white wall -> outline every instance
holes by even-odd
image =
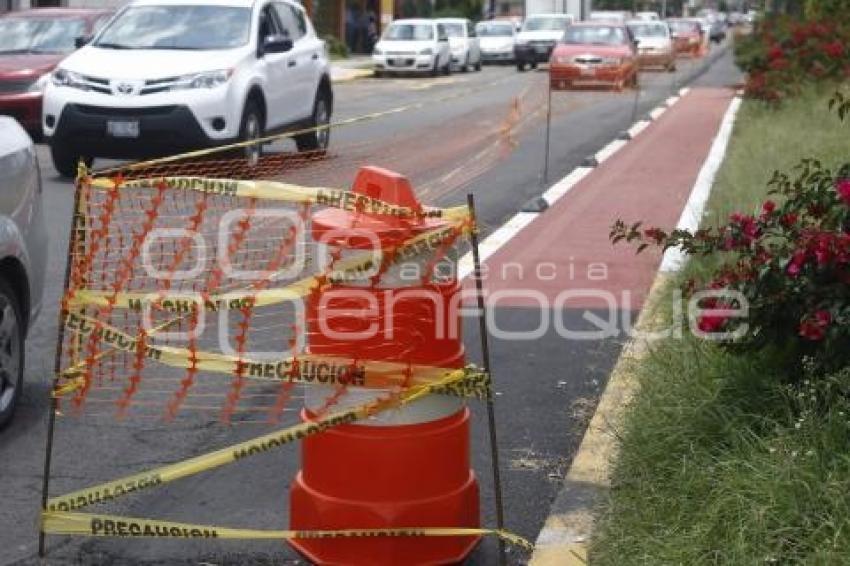
[[[580,17],[582,0],[526,0],[526,15],[541,13],[568,13],[574,15],[578,21]]]

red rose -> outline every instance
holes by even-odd
[[[797,214],[791,213],[785,213],[781,219],[781,223],[786,227],[790,227],[796,224],[798,220]]]
[[[768,59],[772,61],[783,58],[784,54],[783,50],[782,50],[781,46],[777,45],[772,45],[768,51]]]
[[[793,255],[791,260],[788,264],[786,269],[787,273],[790,277],[796,277],[800,275],[801,271],[806,259],[806,253],[802,250],[797,250]]]
[[[820,310],[815,313],[815,323],[822,327],[828,327],[832,320],[831,313],[827,310]]]
[[[774,201],[768,200],[763,204],[762,209],[763,213],[767,215],[771,214],[775,211],[776,207],[776,205]]]
[[[841,41],[836,40],[836,41],[831,42],[823,45],[822,50],[828,57],[836,59],[841,58],[844,54],[844,47]]]
[[[835,187],[839,197],[844,203],[850,206],[850,179],[841,179],[836,182]]]
[[[800,336],[811,341],[821,341],[825,336],[825,330],[810,320],[806,320],[801,323],[798,331]]]
[[[707,334],[717,332],[722,329],[728,318],[723,316],[703,315],[698,318],[698,327],[700,331]]]

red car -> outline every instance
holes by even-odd
[[[617,90],[621,90],[626,86],[636,86],[638,79],[638,65],[636,45],[631,33],[623,23],[589,22],[576,24],[567,28],[561,42],[554,48],[550,61],[550,79],[551,87],[556,90],[582,86],[610,86]]]
[[[48,9],[37,9],[8,13],[0,17],[0,114],[15,117],[34,139],[41,139],[42,92],[52,70],[70,52],[76,48],[78,40],[83,41],[93,35],[111,15],[113,11],[101,10],[52,8]]]
[[[668,23],[673,34],[675,52],[680,55],[689,55],[693,57],[699,57],[702,53],[704,39],[699,22],[687,19],[669,19]]]

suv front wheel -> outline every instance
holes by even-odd
[[[329,146],[330,132],[329,128],[331,112],[331,102],[326,90],[320,90],[315,100],[313,114],[310,122],[310,126],[315,129],[295,136],[296,145],[299,152],[314,151],[325,152]]]
[[[91,167],[93,163],[93,158],[79,155],[79,152],[75,151],[70,147],[61,142],[54,142],[50,144],[51,156],[54,167],[61,176],[66,178],[73,179],[77,177],[77,171],[79,160],[82,159],[87,167]]]
[[[263,127],[262,114],[257,103],[250,101],[246,104],[240,125],[239,142],[246,142],[259,139],[263,134]],[[259,143],[254,143],[243,147],[240,153],[246,160],[249,166],[253,167],[258,164],[262,153],[262,145]]]

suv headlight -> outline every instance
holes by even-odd
[[[87,90],[88,88],[82,76],[76,73],[61,68],[54,71],[51,76],[52,83],[56,86],[64,86],[72,88],[77,88],[83,90]]]
[[[421,55],[432,55],[433,53],[433,49],[431,48],[424,48],[426,49],[422,49],[419,53]]]
[[[179,77],[172,88],[172,90],[177,90],[207,88],[210,89],[221,85],[227,82],[232,74],[232,69],[211,71],[188,75]]]
[[[51,77],[51,73],[46,73],[42,75],[28,87],[27,92],[34,93],[39,93],[43,92],[47,84]]]

